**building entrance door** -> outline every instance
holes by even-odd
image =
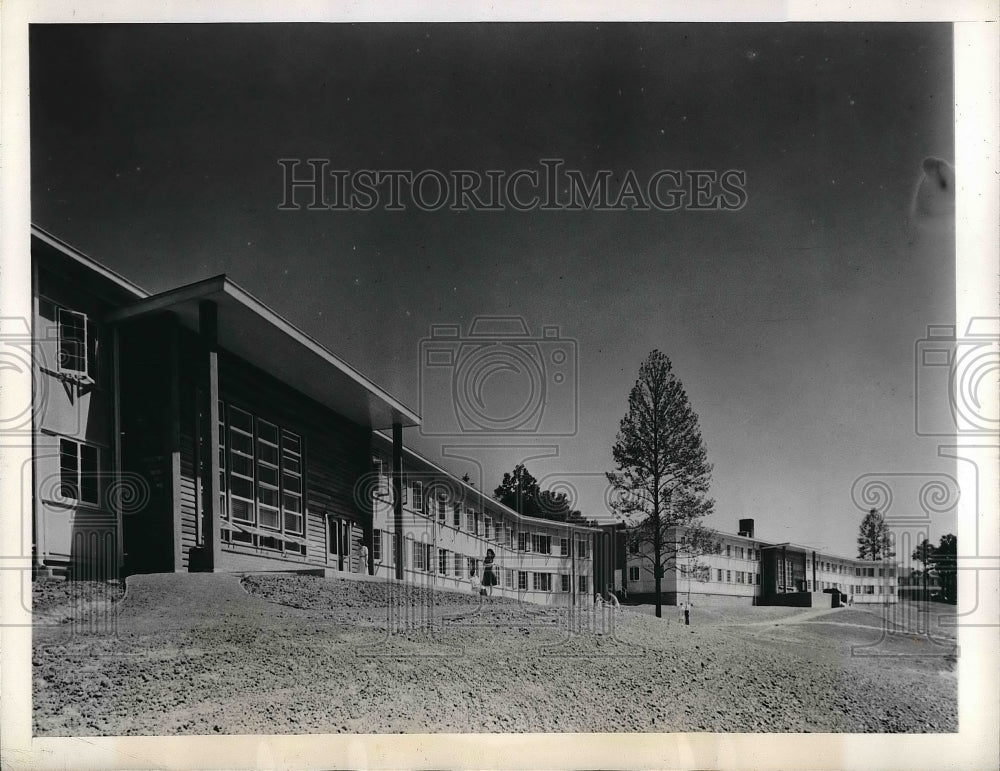
[[[337,570],[343,571],[349,568],[351,533],[351,523],[344,518],[328,515],[327,519],[328,541],[328,563],[333,563]]]

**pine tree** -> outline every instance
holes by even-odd
[[[888,526],[883,516],[878,510],[873,508],[865,516],[860,524],[857,542],[859,559],[868,559],[874,561],[895,557],[895,553],[892,549],[891,536]]]
[[[685,560],[681,567],[696,577],[705,575],[705,566],[697,562],[697,557],[715,548],[713,533],[702,525],[701,518],[712,512],[713,502],[707,496],[711,472],[697,417],[668,358],[654,349],[640,367],[639,376],[629,395],[629,409],[622,421],[612,453],[618,471],[606,474],[616,493],[612,506],[626,520],[628,542],[631,550],[650,562],[655,580],[656,616],[661,616],[662,579],[669,568]]]

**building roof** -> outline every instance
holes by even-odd
[[[427,467],[434,472],[448,477],[451,483],[456,485],[467,494],[474,496],[494,509],[520,522],[536,522],[556,526],[572,527],[577,530],[598,531],[603,528],[577,523],[565,522],[524,515],[496,500],[487,493],[462,480],[450,472],[413,450],[403,446],[403,456]],[[392,443],[392,438],[379,431],[374,431],[373,436],[390,447]]]
[[[183,326],[197,332],[200,325],[200,302],[209,301],[216,305],[218,322],[217,341],[220,348],[277,377],[293,388],[360,425],[370,428],[387,428],[396,423],[406,426],[420,425],[420,417],[410,409],[223,274],[144,298],[110,313],[106,319],[111,322],[124,322],[167,311],[175,315]]]
[[[117,303],[131,302],[150,296],[142,288],[36,225],[31,224],[31,235],[35,240],[49,247],[46,256],[63,275],[77,273],[97,277],[104,291],[98,293]],[[33,244],[33,257],[36,248]]]

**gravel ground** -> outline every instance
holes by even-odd
[[[481,606],[476,596],[366,582],[279,575],[239,577],[219,573],[130,576],[126,596],[108,611],[107,601],[98,616],[113,618],[111,630],[82,623],[40,625],[34,639],[34,727],[37,735],[262,733],[734,731],[883,732],[948,732],[957,730],[956,658],[952,649],[920,635],[885,635],[869,611],[774,608],[692,608],[692,627],[679,624],[675,608],[664,608],[664,619],[656,619],[644,608],[577,613],[497,599]],[[41,587],[49,607],[60,606],[58,587]]]

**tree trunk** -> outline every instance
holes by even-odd
[[[658,618],[662,617],[661,588],[661,561],[659,551],[656,554],[654,570],[655,578],[655,616]]]

